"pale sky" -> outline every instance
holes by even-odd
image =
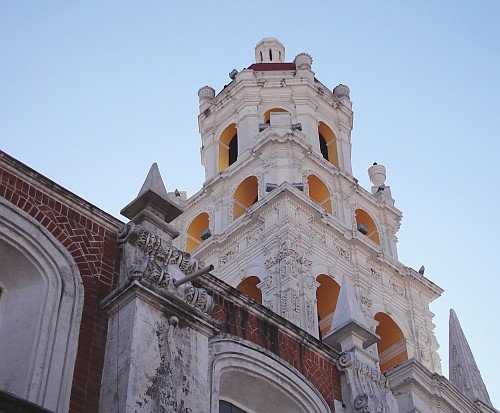
[[[493,1],[335,1],[169,2],[165,0],[135,1],[0,1],[0,149],[117,218],[121,209],[136,196],[153,161],[158,163],[168,190],[187,190],[190,196],[199,190],[204,180],[197,123],[199,87],[209,84],[219,92],[230,80],[227,74],[234,68],[241,70],[254,62],[254,46],[262,37],[277,37],[286,47],[287,62],[303,51],[312,55],[316,77],[330,89],[341,83],[349,86],[353,105],[352,159],[354,176],[369,190],[367,168],[375,161],[387,167],[387,183],[404,217],[398,236],[399,257],[403,264],[417,269],[426,266],[425,276],[446,290],[432,305],[444,375],[448,377],[448,308],[456,310],[494,405],[500,409],[499,362],[496,350],[500,337],[497,303],[500,292],[500,269],[493,259],[500,256],[499,228],[500,80],[500,1]]]

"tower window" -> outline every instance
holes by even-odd
[[[245,213],[250,207],[258,201],[258,181],[256,176],[250,176],[241,182],[234,194],[233,215],[233,220],[235,220]]]
[[[331,194],[324,182],[315,175],[312,174],[308,176],[309,196],[316,202],[326,209],[328,213],[332,214]]]
[[[238,145],[236,124],[233,123],[224,130],[220,136],[219,141],[219,172],[224,170],[235,162],[236,162],[238,155]]]
[[[318,314],[318,321],[319,337],[322,338],[330,331],[333,319],[334,312],[336,308],[337,303],[340,292],[340,286],[329,276],[321,273],[315,280],[320,284],[316,291],[317,306]]]
[[[229,144],[229,155],[228,166],[232,165],[237,160],[238,152],[238,142],[237,135],[238,134],[234,135]]]
[[[329,160],[327,143],[325,138],[319,133],[320,150],[322,155],[324,159]]]
[[[267,110],[264,114],[264,122],[269,125],[270,123],[270,119],[271,113],[283,113],[288,112],[287,110],[280,108],[274,108]]]
[[[191,223],[188,228],[187,233],[186,248],[186,252],[190,252],[204,241],[204,240],[201,236],[204,231],[209,228],[209,216],[205,211],[196,217]]]
[[[320,151],[324,159],[328,161],[332,164],[338,167],[339,166],[338,157],[337,146],[337,142],[336,137],[334,133],[324,122],[320,122],[318,128],[319,141]]]
[[[246,278],[241,282],[239,284],[236,289],[242,292],[250,297],[256,301],[262,304],[262,295],[261,290],[256,286],[262,281],[256,276],[251,276]]]
[[[369,214],[365,211],[361,209],[356,209],[355,213],[356,223],[356,229],[361,233],[372,240],[374,242],[380,245],[380,239],[378,231],[375,223]]]
[[[272,51],[270,48],[269,53],[269,57],[271,62],[273,60],[272,57]]]
[[[375,315],[375,320],[379,323],[376,329],[376,332],[381,338],[377,345],[380,362],[380,369],[383,372],[399,364],[408,359],[408,355],[406,345],[406,341],[402,331],[399,327],[389,315],[380,312]]]

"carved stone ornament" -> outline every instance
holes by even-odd
[[[398,413],[398,408],[397,403],[391,391],[388,379],[375,366],[371,366],[359,360],[354,352],[342,352],[337,363],[337,368],[341,373],[345,374],[350,398],[354,412],[381,413]]]
[[[117,237],[118,243],[122,249],[121,276],[127,280],[137,280],[141,283],[152,285],[166,293],[174,295],[182,299],[187,303],[207,314],[213,309],[213,298],[203,289],[194,287],[189,281],[178,287],[173,286],[176,279],[172,277],[171,272],[189,275],[198,269],[198,262],[187,253],[176,248],[163,239],[140,226],[130,222],[119,230]]]

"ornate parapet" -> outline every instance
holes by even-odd
[[[119,245],[122,250],[121,267],[120,271],[122,284],[126,284],[135,280],[146,286],[151,287],[158,292],[173,295],[205,313],[209,314],[213,308],[213,300],[205,289],[194,287],[189,281],[177,286],[182,278],[198,271],[198,262],[188,253],[173,246],[168,242],[139,225],[129,222],[118,231],[117,240]]]
[[[388,379],[382,374],[378,368],[365,363],[358,358],[354,352],[347,351],[341,354],[337,363],[337,369],[344,375],[347,388],[345,389],[344,402],[348,407],[348,412],[384,413],[398,413],[398,408],[397,403],[391,391]]]

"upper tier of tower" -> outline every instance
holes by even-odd
[[[312,70],[312,58],[304,52],[296,56],[293,62],[285,62],[285,47],[276,38],[264,38],[255,46],[255,63],[237,73],[236,69],[230,73],[231,81],[216,95],[215,90],[207,85],[198,91],[200,105],[199,126],[202,142],[202,163],[205,167],[205,179],[209,181],[236,163],[241,163],[253,155],[253,151],[271,134],[286,135],[292,133],[297,142],[317,154],[335,168],[352,177],[351,153],[352,107],[347,86],[341,84],[330,90],[316,79]]]

